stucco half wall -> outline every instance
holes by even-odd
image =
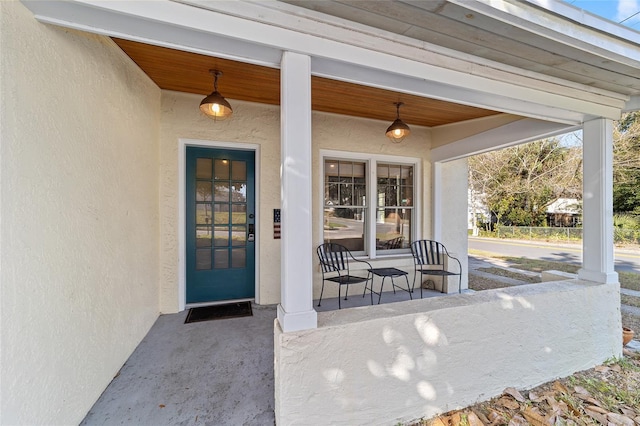
[[[609,358],[622,355],[618,284],[599,284],[585,281],[571,280],[391,304],[318,313],[318,329],[284,333],[275,321],[275,371],[276,417],[278,425],[312,424],[317,425],[387,425],[435,415],[496,396],[509,386],[524,389],[589,368]]]

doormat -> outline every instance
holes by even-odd
[[[212,320],[224,319],[241,317],[252,316],[251,302],[238,302],[226,304],[194,308],[190,309],[184,324],[189,323],[200,322]]]

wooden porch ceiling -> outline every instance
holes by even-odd
[[[114,38],[120,48],[162,89],[196,94],[207,95],[213,90],[213,78],[208,71],[216,68],[224,73],[218,80],[218,89],[225,98],[275,105],[280,105],[280,69],[272,68],[250,64]],[[312,76],[312,110],[393,122],[396,114],[394,102],[403,102],[400,112],[401,117],[407,124],[431,127],[499,114],[499,112],[427,98]]]

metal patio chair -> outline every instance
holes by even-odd
[[[349,285],[365,283],[365,288],[363,292],[363,297],[365,297],[368,280],[374,281],[369,269],[373,269],[367,261],[355,259],[349,250],[342,245],[334,243],[324,243],[317,248],[317,252],[320,262],[323,277],[321,293],[318,305],[320,307],[323,293],[325,281],[329,281],[338,284],[339,295],[338,297],[339,309],[341,309],[341,286],[346,286],[345,299],[347,301]],[[366,277],[351,274],[350,263],[357,264],[362,264],[367,267],[361,272],[366,272]]]
[[[402,248],[404,238],[403,236],[399,236],[389,240],[381,241],[377,243],[377,248],[380,249],[395,249]]]
[[[461,283],[462,269],[460,261],[456,258],[448,254],[446,247],[441,243],[431,240],[418,240],[411,243],[411,247],[415,268],[415,273],[412,287],[412,291],[415,287],[415,281],[419,272],[420,276],[420,290],[422,299],[422,285],[423,275],[442,276],[442,292],[444,288],[445,279],[450,276],[459,276],[459,293],[461,293]],[[445,261],[450,259],[458,263],[458,272],[450,271],[447,269],[447,265]]]

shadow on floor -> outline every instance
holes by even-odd
[[[350,290],[347,300],[341,299],[341,309],[372,305],[369,291],[363,298],[362,289],[361,287],[357,289]],[[411,300],[407,291],[401,290],[396,290],[395,295],[393,291],[385,291],[380,298],[380,304],[402,302]],[[318,305],[318,300],[314,300],[313,307],[318,312],[322,312],[338,310],[338,298],[333,298],[323,299],[319,308]],[[423,298],[448,296],[440,292],[428,289],[423,289]],[[420,299],[420,288],[414,290],[412,297],[415,299]],[[373,294],[373,304],[378,304],[378,294]]]

